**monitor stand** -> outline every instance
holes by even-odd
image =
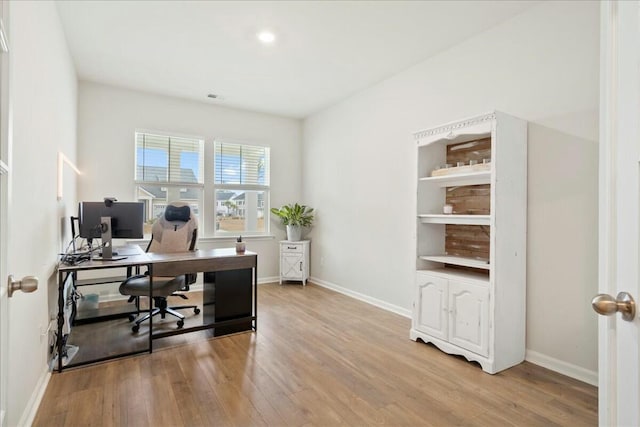
[[[124,256],[116,257],[117,253],[114,254],[112,248],[112,238],[111,217],[101,217],[101,228],[102,250],[102,256],[93,258],[96,260],[109,261],[113,261],[120,260],[128,258]]]

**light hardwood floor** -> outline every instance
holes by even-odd
[[[306,286],[269,284],[259,286],[258,331],[213,339],[194,338],[195,342],[157,350],[152,353],[53,374],[33,426],[248,426],[261,425],[278,426],[389,425],[550,426],[554,425],[579,426],[597,425],[597,388],[526,362],[496,375],[485,374],[478,365],[441,352],[433,346],[408,340],[410,320],[312,284]]]

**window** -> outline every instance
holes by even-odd
[[[270,165],[270,151],[268,147],[232,143],[221,141],[215,141],[214,160],[214,202],[216,213],[216,234],[220,235],[229,234],[266,234],[268,230],[268,220],[264,219],[268,212]]]
[[[268,147],[234,143],[217,140],[209,145],[204,139],[164,135],[158,133],[136,132],[135,137],[136,161],[135,181],[137,185],[137,199],[146,205],[146,234],[150,233],[151,226],[157,217],[163,213],[168,202],[178,200],[188,202],[198,216],[201,236],[260,235],[268,233],[270,159]]]
[[[147,133],[136,132],[135,136],[136,158],[135,180],[137,184],[137,197],[138,201],[144,202],[146,207],[146,219],[145,234],[150,233],[151,225],[164,211],[168,202],[178,200],[188,202],[195,214],[200,215],[202,203],[204,185],[203,178],[203,160],[204,140],[196,138],[189,138]]]

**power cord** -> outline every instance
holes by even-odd
[[[69,252],[59,254],[61,257],[61,262],[67,265],[77,265],[90,260],[94,252],[101,250],[105,245],[101,244],[94,247],[89,246],[89,248],[83,251]],[[71,247],[77,236],[72,239],[72,240],[67,247],[67,252],[70,246]]]

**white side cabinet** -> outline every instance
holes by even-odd
[[[500,112],[493,112],[414,133],[417,146],[416,208],[416,283],[410,339],[433,343],[443,351],[464,356],[468,360],[478,362],[487,373],[495,373],[522,362],[525,355],[527,171],[527,122]]]
[[[306,240],[302,241],[280,241],[280,285],[284,281],[288,280],[297,281],[301,281],[305,286],[309,276],[309,255],[310,241]]]

